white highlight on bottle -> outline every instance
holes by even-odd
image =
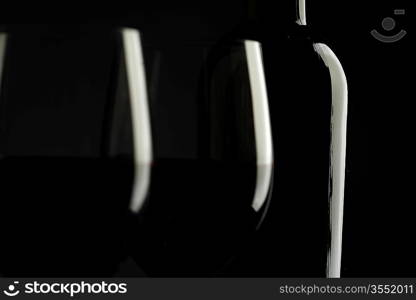
[[[0,88],[1,90],[2,76],[4,65],[4,58],[6,49],[7,39],[7,35],[4,33],[0,33]]]
[[[348,96],[348,90],[346,77],[340,61],[329,47],[324,44],[318,43],[314,45],[315,50],[322,59],[329,70],[331,79],[332,95],[331,132],[331,144],[330,148],[331,158],[331,165],[330,174],[332,178],[332,186],[330,186],[332,193],[332,197],[330,200],[330,212],[331,242],[328,254],[327,277],[332,278],[339,278],[341,271],[342,236],[343,222],[344,196],[345,174],[346,146],[347,124]]]
[[[135,169],[134,182],[131,201],[130,208],[135,213],[139,212],[146,198],[150,183],[152,156],[152,148],[151,131],[146,81],[145,76],[145,70],[142,51],[140,36],[139,32],[134,29],[126,28],[122,30],[123,45],[126,63],[127,75],[131,107],[133,132]]]
[[[306,5],[305,0],[298,0],[297,5],[298,3],[298,15],[299,19],[297,20],[297,24],[302,25],[306,25]]]
[[[2,84],[2,77],[4,66],[4,59],[6,50],[7,40],[7,34],[3,33],[0,33],[0,90],[1,92]],[[2,153],[0,153],[0,160],[2,157]]]
[[[256,187],[252,206],[255,211],[259,211],[265,202],[270,188],[273,163],[273,153],[272,136],[268,100],[264,70],[263,65],[261,47],[257,41],[244,40],[246,54],[248,65],[248,70],[252,97],[255,137],[256,143],[257,169]]]

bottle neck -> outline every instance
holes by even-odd
[[[277,5],[275,1],[257,0],[247,0],[247,16],[249,20],[261,21],[265,23],[283,25],[291,25],[295,23],[299,25],[307,25],[306,20],[306,0],[284,0],[279,2]]]
[[[300,25],[307,25],[306,20],[306,0],[296,0],[296,10],[297,18],[296,23]]]

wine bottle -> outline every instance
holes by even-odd
[[[246,255],[236,267],[236,271],[249,270],[248,272],[269,276],[300,277],[339,277],[341,260],[343,205],[346,141],[347,101],[347,87],[346,78],[339,60],[327,45],[319,41],[323,40],[306,23],[306,4],[304,0],[283,2],[276,6],[264,1],[249,1],[247,19],[227,39],[249,39],[261,42],[269,102],[275,153],[275,177],[270,209],[263,226],[259,232],[257,252]]]

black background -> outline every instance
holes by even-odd
[[[416,276],[416,265],[414,239],[415,235],[413,179],[411,164],[412,154],[411,145],[414,138],[413,95],[412,91],[414,78],[411,67],[414,63],[412,47],[413,29],[409,26],[412,15],[408,1],[308,1],[307,19],[314,31],[319,33],[339,57],[348,78],[349,90],[349,104],[347,166],[344,229],[342,276],[356,277],[377,276]],[[247,17],[246,2],[233,0],[229,1],[195,1],[191,3],[176,2],[168,4],[152,1],[127,5],[119,2],[105,5],[97,4],[93,7],[78,3],[61,3],[50,6],[23,7],[18,9],[3,7],[0,12],[0,22],[4,24],[35,23],[108,23],[137,27],[149,37],[156,36],[173,43],[183,39],[214,40],[228,33]],[[383,44],[372,37],[369,32],[374,28],[386,34],[381,27],[381,19],[388,16],[394,17],[398,23],[394,33],[401,28],[409,32],[403,40],[392,44]],[[240,268],[249,267],[252,274],[264,276],[280,273],[273,254],[269,252],[265,257],[247,259]],[[276,2],[275,11],[276,20],[285,20],[288,14]],[[407,9],[405,16],[393,16],[393,9]],[[269,239],[279,243],[278,237],[269,235]],[[268,34],[273,35],[274,29],[271,25]]]

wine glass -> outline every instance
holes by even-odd
[[[273,175],[273,149],[266,88],[262,61],[261,46],[258,42],[249,40],[238,40],[221,43],[205,41],[180,39],[172,43],[144,39],[144,55],[148,68],[150,108],[152,116],[154,135],[154,160],[147,203],[140,210],[132,213],[129,237],[131,255],[138,266],[149,276],[223,276],[229,274],[226,266],[248,246],[253,243],[252,238],[263,219],[267,210]]]
[[[151,131],[148,110],[146,83],[139,31],[131,28],[114,28],[107,26],[22,25],[18,26],[8,26],[0,35],[0,92],[0,219],[1,235],[3,240],[0,252],[0,273],[9,276],[79,277],[84,276],[110,276],[116,272],[119,263],[127,257],[127,250],[124,234],[129,209],[138,209],[144,202],[149,184],[152,155]]]

